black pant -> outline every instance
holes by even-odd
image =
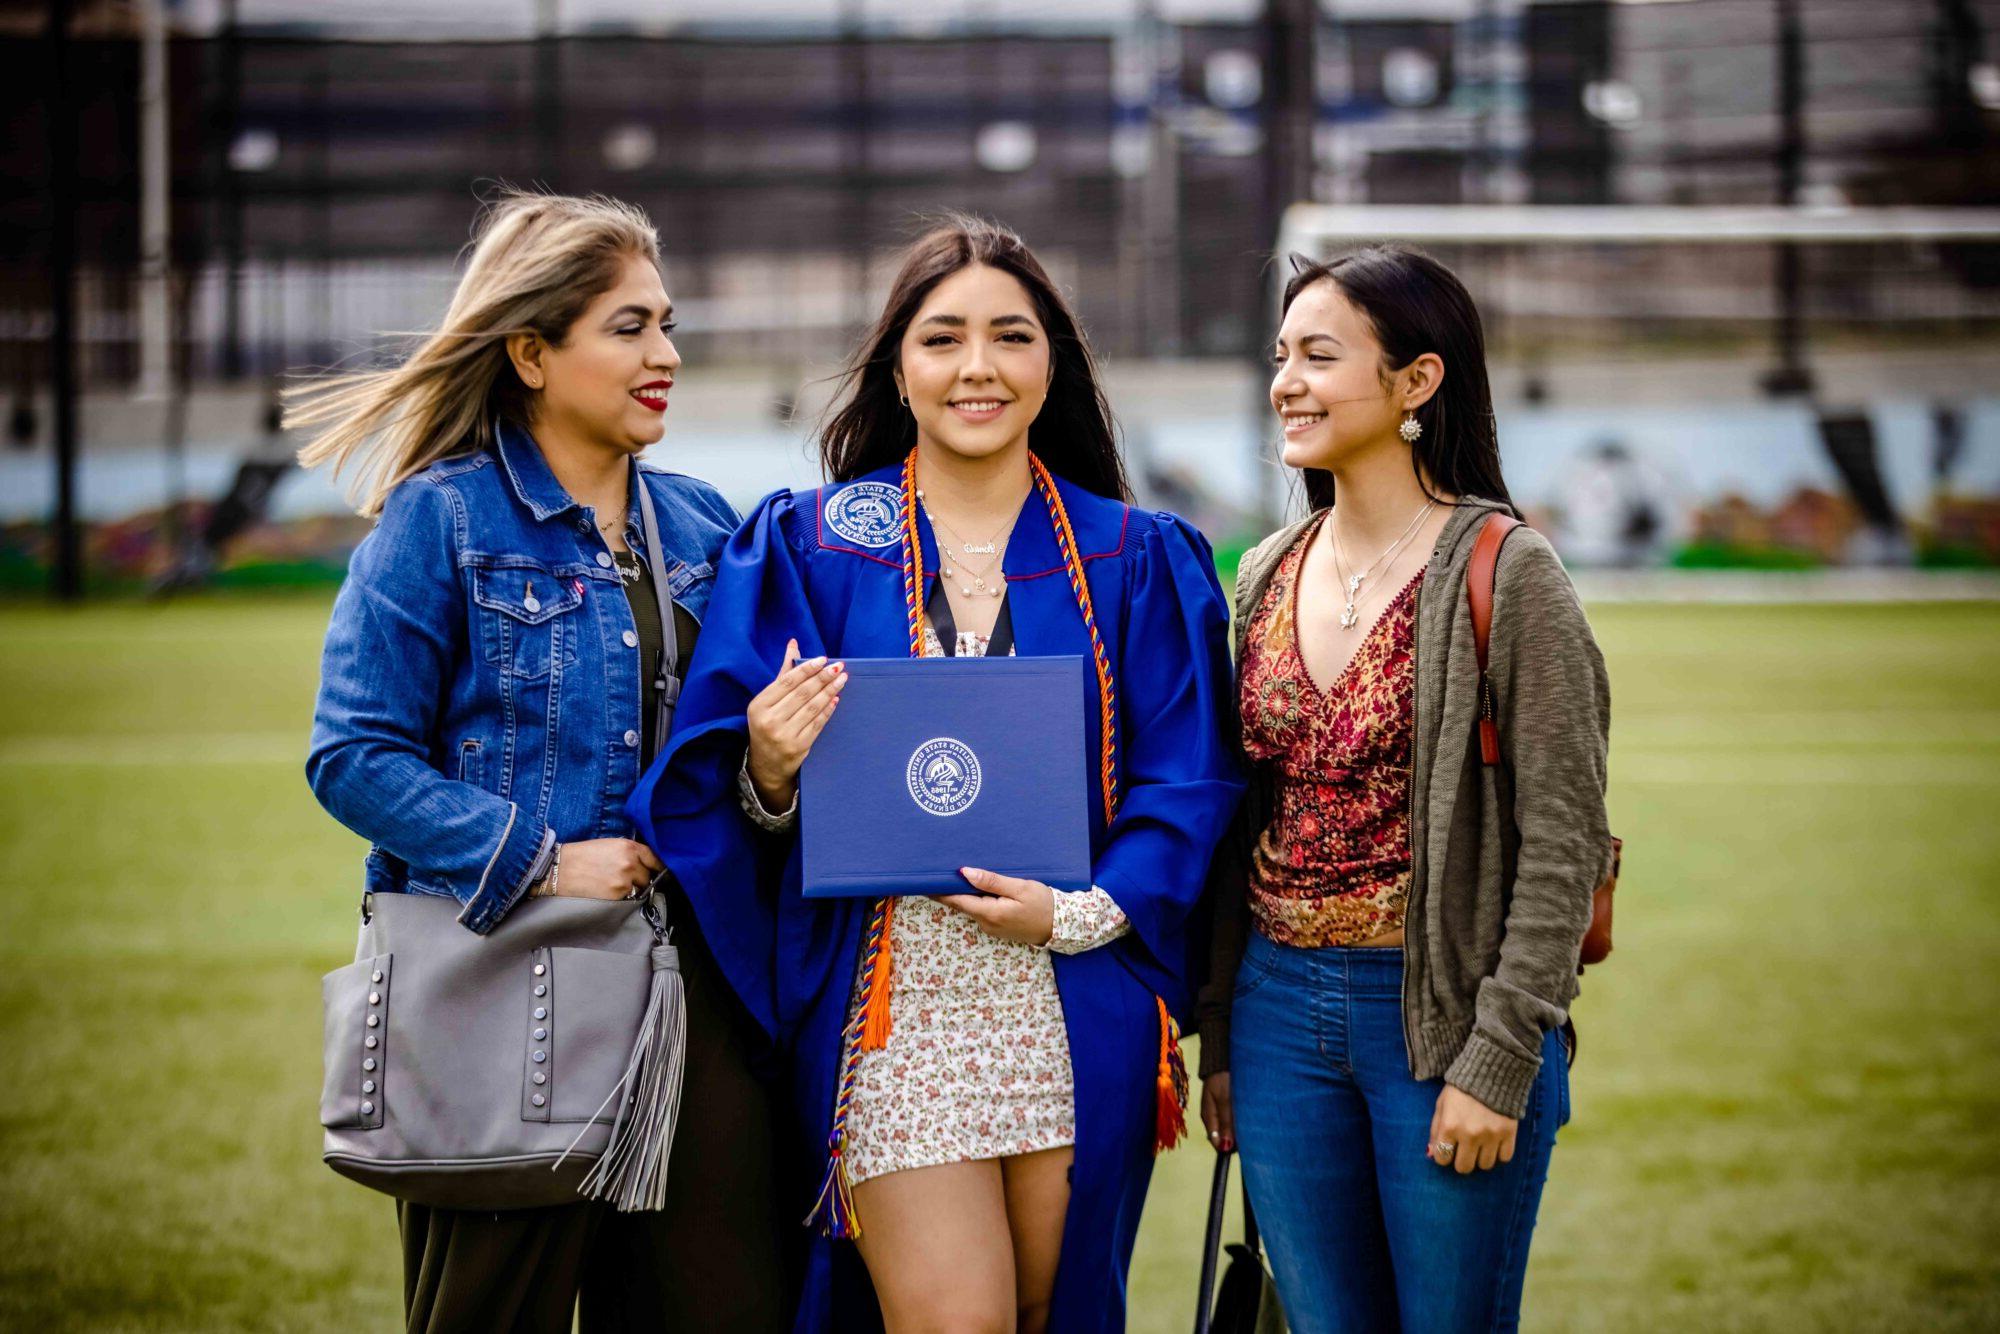
[[[503,1212],[454,1210],[399,1203],[407,1326],[411,1334],[481,1331],[568,1334],[580,1297],[583,1334],[621,1334],[625,1331],[775,1331],[787,1328],[796,1295],[797,1222],[780,1209],[773,1155],[776,1124],[772,1093],[749,1069],[750,1025],[683,910],[673,913],[686,994],[688,1042],[682,1100],[669,1166],[666,1203],[661,1211],[621,1214],[596,1201]]]

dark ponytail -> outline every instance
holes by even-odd
[[[1308,286],[1328,280],[1367,318],[1383,351],[1383,377],[1407,366],[1423,353],[1435,353],[1445,364],[1443,382],[1429,400],[1414,411],[1423,433],[1412,447],[1412,466],[1427,493],[1433,485],[1454,496],[1474,495],[1512,505],[1502,474],[1480,316],[1468,290],[1450,269],[1424,253],[1399,245],[1378,245],[1323,263],[1292,255],[1293,274],[1283,293],[1283,312]],[[1308,505],[1315,510],[1334,503],[1333,474],[1322,469],[1302,469]]]

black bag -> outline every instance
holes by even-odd
[[[1245,1235],[1243,1242],[1230,1244],[1225,1248],[1230,1260],[1218,1292],[1215,1277],[1232,1153],[1218,1153],[1212,1184],[1195,1327],[1196,1334],[1285,1334],[1288,1328],[1275,1285],[1264,1260],[1254,1214],[1246,1189],[1243,1196]]]

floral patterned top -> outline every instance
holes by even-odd
[[[1276,764],[1276,808],[1252,855],[1248,889],[1252,919],[1258,930],[1275,942],[1306,947],[1356,944],[1401,927],[1410,876],[1409,811],[1415,673],[1414,626],[1421,571],[1389,602],[1344,670],[1323,692],[1309,676],[1297,639],[1297,585],[1304,554],[1320,525],[1308,527],[1281,562],[1248,630],[1241,674],[1240,697],[1246,751],[1252,760]]]
[[[1055,891],[1053,935],[1045,948],[999,940],[957,910],[918,895],[898,898],[891,919],[890,1033],[885,1048],[862,1053],[849,1117],[846,1163],[852,1184],[900,1170],[1028,1153],[1075,1144],[1074,1086],[1064,1017],[1049,952],[1077,953],[1117,939],[1129,930],[1130,922],[1105,890]],[[787,828],[797,809],[774,815],[763,808],[747,775],[747,761],[738,781],[742,807],[753,820],[768,828]],[[955,640],[958,657],[985,656],[990,636],[960,631]],[[858,969],[847,1015],[851,1025],[866,987],[866,973]],[[924,631],[925,657],[945,657],[941,642],[927,621]]]

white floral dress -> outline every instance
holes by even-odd
[[[891,918],[890,1032],[885,1048],[863,1052],[847,1124],[846,1165],[853,1184],[899,1170],[1030,1153],[1075,1144],[1074,1087],[1064,1019],[1049,952],[1075,953],[1116,940],[1130,924],[1107,892],[1096,888],[1055,894],[1054,931],[1046,948],[1003,941],[986,934],[973,919],[921,895],[900,897]],[[773,816],[759,804],[745,773],[741,784],[744,808],[758,823],[778,829],[790,825],[794,812]],[[989,636],[960,631],[957,636],[958,657],[985,656]],[[866,974],[858,968],[848,1013],[851,1025],[866,985]],[[945,656],[934,631],[925,625],[925,657]]]

